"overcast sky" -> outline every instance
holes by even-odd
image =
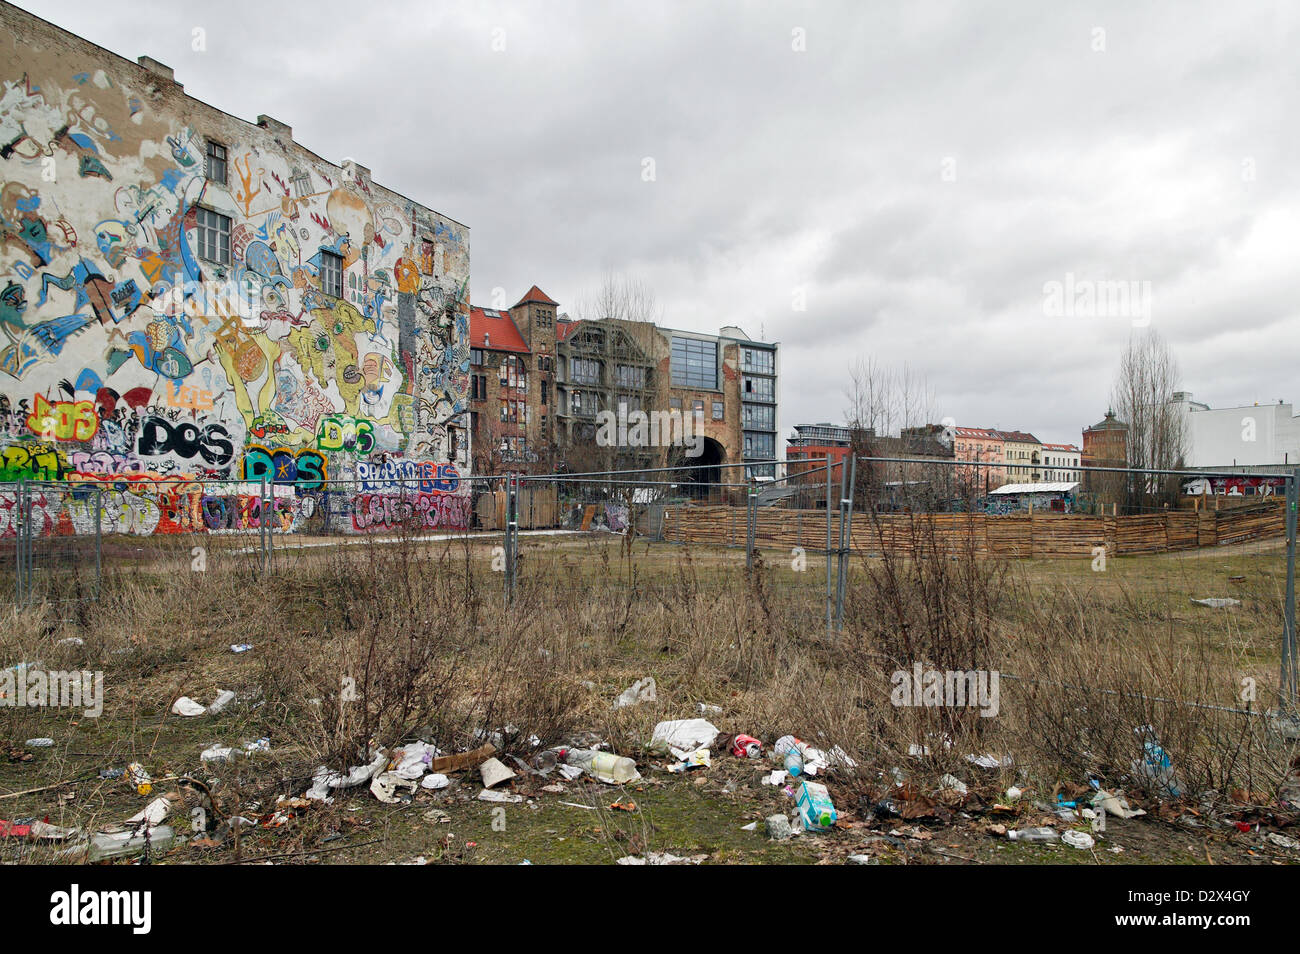
[[[300,3],[245,2],[21,0],[19,5],[130,59],[146,53],[172,66],[188,93],[250,121],[263,112],[292,125],[296,141],[334,162],[352,156],[381,182],[471,227],[472,299],[488,306],[498,286],[510,305],[534,282],[568,309],[610,269],[644,279],[656,292],[668,326],[714,332],[727,323],[781,344],[783,437],[794,423],[844,419],[848,363],[858,355],[925,373],[939,398],[935,414],[963,424],[1029,430],[1043,440],[1079,443],[1081,428],[1102,418],[1119,353],[1132,333],[1158,329],[1181,359],[1185,388],[1213,406],[1300,400],[1300,149],[1300,4],[1214,3],[711,3]],[[1137,282],[1127,313],[1052,312],[1052,281],[1079,291],[1092,282]],[[194,28],[205,30],[206,51],[193,50]]]

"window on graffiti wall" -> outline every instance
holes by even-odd
[[[200,257],[218,264],[229,265],[231,261],[231,218],[204,208],[197,208],[196,213],[198,248]]]
[[[206,144],[205,163],[205,178],[223,185],[227,184],[227,151],[224,145],[209,140]]]
[[[340,299],[343,294],[343,262],[342,257],[335,253],[321,249],[320,255],[321,265],[320,269],[322,289],[323,293]]]

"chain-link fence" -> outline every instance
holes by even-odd
[[[742,479],[746,464],[721,465],[710,483],[691,467],[596,473],[446,477],[422,468],[382,481],[274,482],[124,478],[71,481],[26,481],[0,485],[0,587],[13,604],[83,604],[97,600],[109,579],[150,587],[172,574],[235,567],[256,577],[291,577],[355,547],[418,543],[485,573],[509,604],[521,587],[580,586],[594,578],[642,588],[690,569],[695,587],[724,586],[762,570],[766,586],[789,593],[808,607],[807,622],[831,632],[843,629],[852,589],[876,560],[938,552],[1023,563],[1016,572],[1049,587],[1061,579],[1117,601],[1130,600],[1142,573],[1157,580],[1161,605],[1170,613],[1253,604],[1274,621],[1281,653],[1279,691],[1286,700],[1296,696],[1294,557],[1298,471],[1256,476],[1259,495],[1186,493],[1192,486],[1204,490],[1216,475],[1203,472],[1080,467],[1065,481],[992,487],[979,469],[995,465],[946,460],[848,456],[838,461],[810,460],[770,480]]]

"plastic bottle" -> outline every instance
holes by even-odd
[[[150,854],[165,852],[173,845],[174,833],[170,826],[160,825],[138,833],[124,832],[109,834],[94,834],[91,839],[88,857],[88,861],[92,863],[109,858],[134,855],[143,853],[147,846]]]
[[[145,796],[150,794],[152,790],[152,778],[139,762],[130,762],[127,767],[127,775],[131,784],[141,796]]]
[[[797,777],[803,773],[804,767],[804,759],[803,750],[805,743],[793,736],[788,735],[778,739],[773,748],[774,753],[783,759],[785,769],[792,778]]]
[[[1060,840],[1060,835],[1055,829],[1048,827],[1036,827],[1017,830],[1012,830],[1007,833],[1011,840],[1042,843],[1056,842]]]
[[[624,784],[641,778],[634,760],[611,753],[587,749],[565,749],[562,754],[566,763],[578,767],[599,780],[611,784]]]

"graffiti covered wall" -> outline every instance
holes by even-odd
[[[469,229],[373,182],[367,169],[350,161],[335,167],[294,143],[291,130],[269,117],[249,124],[187,96],[164,67],[134,65],[6,4],[0,4],[0,396],[0,481],[60,480],[130,495],[133,532],[256,527],[261,509],[244,498],[264,479],[276,485],[277,526],[310,520],[302,511],[348,514],[352,530],[387,529],[400,520],[449,527],[462,525],[469,510],[458,470],[467,466]],[[204,487],[186,481],[217,478],[248,482],[230,506],[204,505]],[[55,513],[50,527],[77,533],[86,520]]]

